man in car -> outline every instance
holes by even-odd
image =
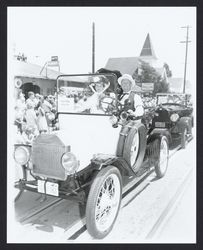
[[[135,82],[131,75],[127,74],[124,74],[124,75],[118,78],[118,82],[120,85],[123,91],[123,94],[120,96],[119,100],[122,105],[124,105],[124,108],[131,114],[141,118],[144,114],[144,109],[142,100],[140,96],[133,91],[133,90],[135,86]]]

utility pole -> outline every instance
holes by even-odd
[[[188,43],[192,41],[190,41],[188,40],[189,28],[190,28],[188,25],[180,28],[186,28],[187,30],[186,41],[181,41],[181,43],[186,43],[186,48],[185,57],[185,61],[184,76],[184,80],[183,89],[183,93],[185,93],[186,79],[186,75],[187,61],[187,57],[188,47]]]
[[[93,21],[92,28],[92,73],[95,73],[95,24]]]

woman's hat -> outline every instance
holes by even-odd
[[[121,86],[123,80],[126,79],[130,81],[132,85],[132,88],[135,84],[135,82],[131,75],[127,74],[126,74],[122,75],[122,76],[118,78],[118,82]]]
[[[106,86],[109,82],[107,81],[109,80],[105,78],[107,77],[101,76],[96,76],[94,77],[93,77],[91,85],[94,86],[97,84],[102,84],[105,88],[105,84]]]

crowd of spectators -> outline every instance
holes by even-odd
[[[15,118],[14,125],[16,126],[17,134],[16,138],[15,143],[31,144],[34,138],[36,138],[39,134],[44,133],[48,133],[52,131],[55,127],[57,119],[56,118],[56,96],[52,95],[44,96],[37,93],[31,92],[33,91],[28,92],[28,98],[26,99],[21,89],[20,89],[16,100],[15,109]],[[155,98],[149,97],[142,97],[144,109],[147,114],[147,110],[152,111],[151,110],[155,105]],[[75,95],[73,101],[77,103],[80,98],[77,96],[75,101]]]
[[[55,96],[50,95],[48,96],[43,96],[37,93],[31,92],[33,91],[28,92],[28,97],[26,101],[25,96],[22,91],[23,90],[19,90],[16,102],[15,109],[15,118],[14,125],[16,126],[17,130],[16,143],[22,143],[31,144],[34,138],[38,135],[42,133],[49,133],[53,129],[53,125],[56,117],[56,101]]]

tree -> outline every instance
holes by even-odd
[[[164,63],[163,67],[165,68],[167,77],[172,77],[172,71],[170,69],[168,64],[166,63]]]
[[[138,86],[141,86],[143,82],[144,83],[154,83],[154,89],[153,94],[155,94],[159,92],[167,92],[169,91],[169,87],[167,82],[160,76],[154,68],[147,63],[143,61],[141,63],[141,67],[133,74],[133,78],[134,78]]]

